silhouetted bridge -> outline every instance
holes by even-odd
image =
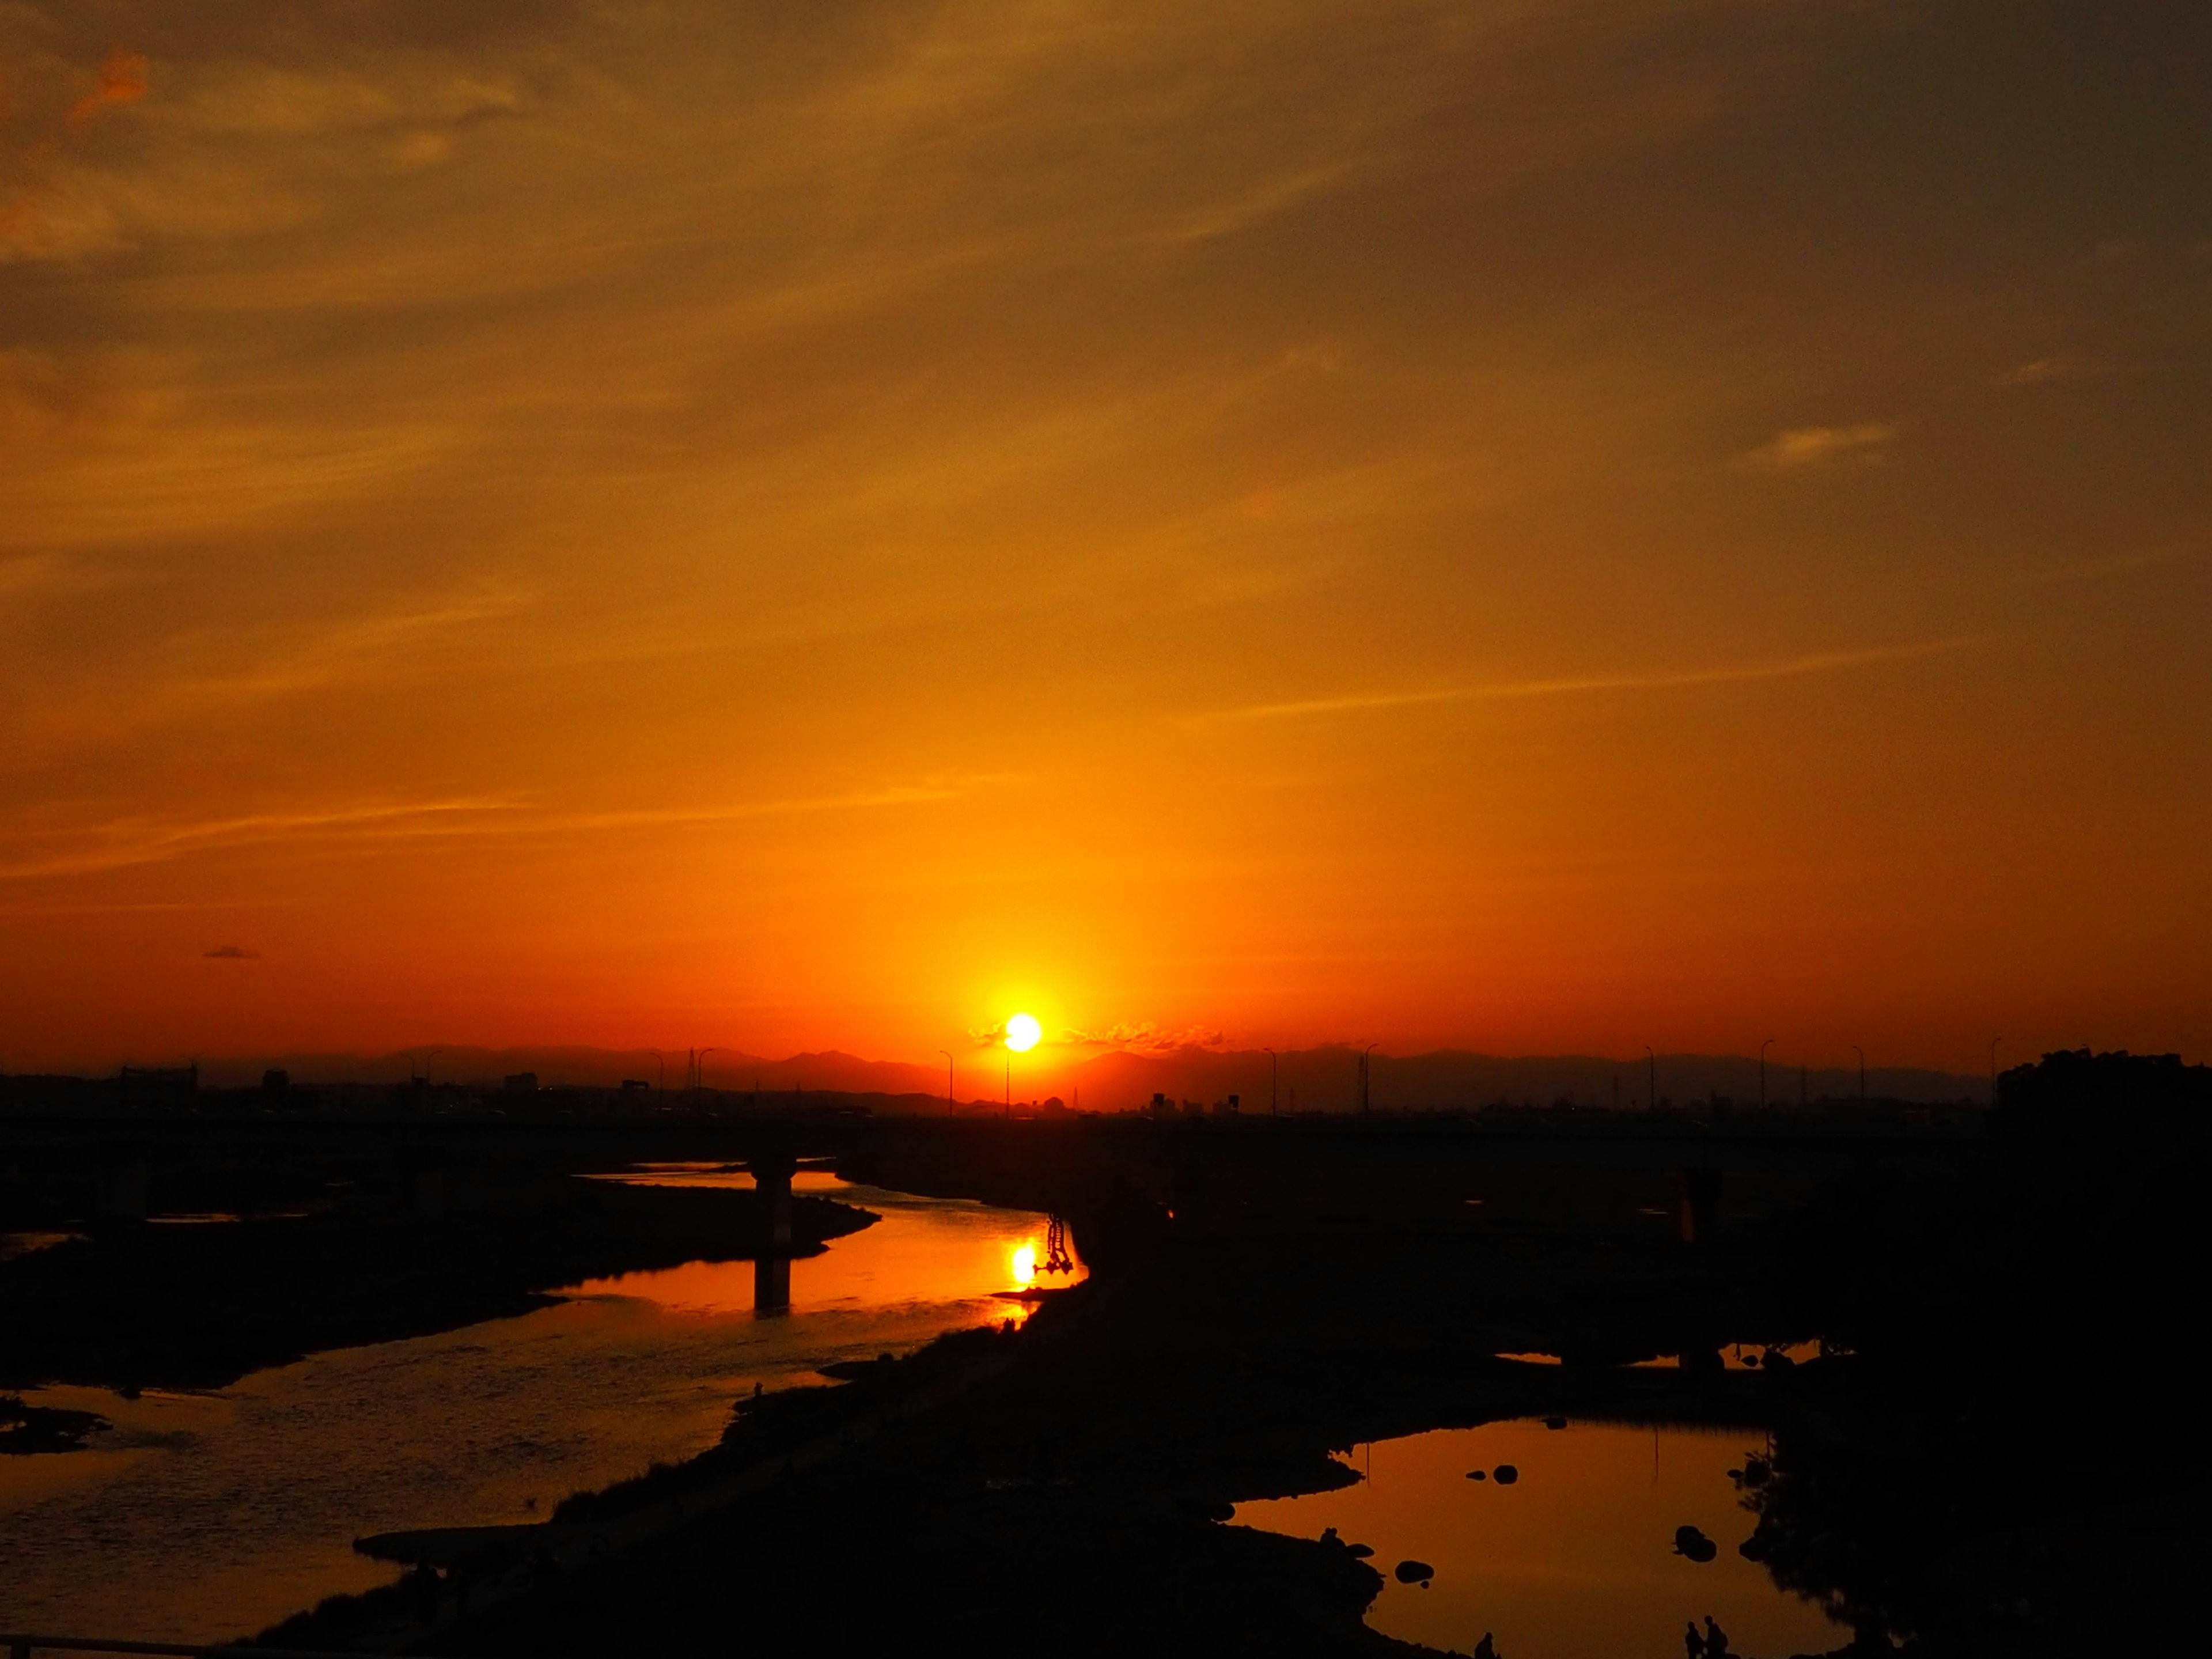
[[[744,1165],[765,1196],[758,1255],[775,1261],[790,1249],[792,1176],[805,1163],[878,1186],[1066,1213],[1094,1210],[1106,1194],[1152,1206],[1181,1225],[1228,1226],[1287,1214],[1403,1215],[1425,1199],[1432,1212],[1541,1187],[1547,1176],[1571,1176],[1650,1198],[1659,1192],[1686,1241],[1710,1235],[1728,1185],[1805,1188],[1875,1172],[1907,1178],[1946,1173],[1976,1157],[1984,1140],[1975,1127],[1875,1124],[1772,1115],[1735,1121],[1591,1113],[1532,1121],[1437,1114],[1174,1118],[1119,1115],[1008,1118],[887,1116],[819,1107],[807,1111],[668,1111],[537,1116],[479,1113],[357,1115],[199,1110],[123,1115],[0,1115],[0,1156],[11,1166],[60,1159],[97,1165],[100,1213],[118,1220],[144,1216],[149,1174],[167,1161],[335,1158],[390,1159],[420,1212],[438,1210],[447,1182],[472,1169],[514,1164],[599,1171],[653,1163]]]

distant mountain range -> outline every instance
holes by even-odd
[[[1587,1056],[1501,1057],[1444,1048],[1416,1055],[1372,1054],[1368,1091],[1372,1106],[1384,1109],[1466,1109],[1495,1103],[1647,1105],[1653,1068],[1646,1060]],[[1185,1047],[1160,1052],[1113,1051],[1024,1077],[1018,1062],[1014,1094],[1024,1100],[1050,1093],[1085,1109],[1115,1111],[1141,1108],[1157,1095],[1210,1105],[1237,1094],[1245,1113],[1268,1110],[1272,1060],[1265,1052]],[[945,1070],[907,1062],[866,1060],[835,1050],[775,1059],[716,1049],[705,1059],[707,1086],[727,1091],[807,1091],[945,1097]],[[536,1073],[542,1086],[613,1086],[628,1079],[683,1086],[686,1056],[679,1051],[660,1062],[649,1051],[562,1048],[441,1048],[428,1058],[429,1074],[439,1082],[495,1083],[510,1073]],[[283,1068],[298,1084],[404,1082],[417,1062],[403,1052],[380,1056],[300,1054],[203,1061],[202,1079],[216,1087],[257,1083],[266,1068]],[[1281,1053],[1272,1064],[1275,1105],[1281,1111],[1349,1111],[1358,1107],[1358,1052],[1340,1044]],[[1680,1104],[1719,1097],[1751,1105],[1760,1099],[1760,1067],[1756,1057],[1667,1054],[1655,1063],[1659,1099]],[[1867,1070],[1864,1089],[1870,1097],[1929,1103],[1988,1099],[1988,1079],[1918,1068],[1878,1066]],[[1771,1060],[1765,1072],[1765,1098],[1775,1103],[1856,1097],[1862,1086],[1856,1066],[1808,1069]],[[999,1061],[981,1054],[955,1069],[959,1099],[998,1099]]]

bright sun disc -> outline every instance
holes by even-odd
[[[1006,1047],[1015,1052],[1026,1053],[1036,1046],[1042,1038],[1042,1027],[1037,1019],[1026,1012],[1014,1014],[1006,1022],[1005,1037]]]
[[[1027,1285],[1034,1280],[1036,1274],[1036,1252],[1033,1245],[1024,1244],[1012,1251],[1011,1261],[1012,1275],[1018,1284]]]

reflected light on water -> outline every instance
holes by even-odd
[[[54,1457],[0,1457],[0,1628],[122,1629],[152,1639],[210,1643],[267,1624],[331,1594],[391,1581],[397,1570],[354,1553],[350,1540],[373,1531],[538,1520],[567,1492],[601,1486],[714,1445],[739,1396],[821,1381],[819,1366],[908,1352],[947,1332],[1025,1317],[1011,1263],[1017,1249],[1042,1250],[1048,1221],[1036,1214],[848,1186],[823,1172],[802,1170],[794,1186],[859,1205],[883,1218],[792,1266],[791,1311],[773,1319],[755,1316],[752,1262],[700,1263],[573,1285],[553,1306],[432,1336],[323,1352],[207,1395],[149,1391],[131,1400],[95,1389],[24,1389],[30,1403],[98,1412],[115,1425],[85,1451]],[[696,1165],[636,1177],[685,1185],[750,1186],[743,1172]],[[12,1249],[37,1248],[44,1236],[8,1235]]]
[[[1578,1423],[1555,1429],[1525,1419],[1419,1435],[1362,1449],[1366,1478],[1338,1491],[1237,1505],[1238,1523],[1312,1539],[1333,1525],[1346,1542],[1370,1545],[1386,1582],[1366,1618],[1382,1634],[1455,1652],[1470,1652],[1486,1630],[1510,1659],[1677,1659],[1686,1620],[1714,1614],[1738,1653],[1822,1653],[1839,1645],[1836,1631],[1818,1607],[1779,1589],[1766,1571],[1736,1550],[1753,1526],[1727,1472],[1764,1443],[1763,1432]],[[1721,1546],[1716,1559],[1696,1562],[1674,1550],[1677,1527],[1694,1524]],[[1402,1559],[1418,1559],[1437,1568],[1431,1588],[1396,1582],[1393,1569]],[[1517,1478],[1501,1485],[1495,1471],[1509,1463]]]
[[[864,1231],[835,1238],[824,1254],[792,1260],[789,1304],[793,1311],[975,1303],[1030,1285],[1044,1249],[1046,1225],[1032,1213],[992,1208],[973,1201],[929,1200],[843,1182],[826,1170],[800,1170],[793,1179],[793,1192],[829,1197],[871,1212],[880,1218]],[[690,1262],[678,1267],[610,1276],[566,1287],[556,1294],[580,1299],[620,1297],[649,1301],[670,1314],[714,1316],[750,1312],[755,1309],[756,1273],[750,1260]],[[697,1166],[647,1170],[627,1178],[640,1184],[751,1188],[751,1176],[741,1171]],[[1007,1301],[995,1310],[998,1319],[1024,1320],[1031,1309],[1025,1304]],[[1069,1283],[1085,1276],[1079,1267]]]

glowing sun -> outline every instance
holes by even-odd
[[[1038,1044],[1042,1034],[1041,1024],[1036,1018],[1025,1012],[1018,1012],[1006,1020],[1004,1041],[1008,1048],[1018,1053],[1026,1053]]]

